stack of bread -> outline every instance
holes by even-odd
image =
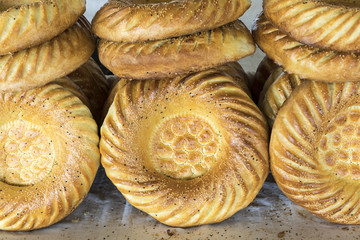
[[[100,152],[107,175],[130,203],[166,225],[185,227],[218,222],[228,218],[241,209],[247,206],[255,197],[262,186],[268,173],[268,132],[265,118],[250,97],[246,76],[240,65],[235,61],[254,52],[255,46],[248,30],[238,19],[250,5],[250,0],[205,0],[197,1],[187,0],[179,1],[157,0],[123,0],[108,2],[96,15],[93,21],[92,30],[101,38],[98,49],[100,61],[120,78],[109,97],[107,104],[109,108],[101,130]]]
[[[360,4],[356,1],[342,0],[338,1],[326,0],[264,0],[264,14],[259,17],[253,32],[255,40],[268,57],[281,67],[264,62],[259,68],[259,75],[268,76],[259,103],[273,125],[270,144],[271,170],[280,189],[293,201],[313,213],[329,221],[346,224],[360,224],[360,197],[359,193],[360,165],[360,89]]]
[[[99,165],[98,130],[89,108],[95,113],[101,111],[91,98],[94,96],[103,98],[107,91],[106,80],[100,69],[90,57],[95,48],[95,40],[90,31],[90,25],[82,15],[85,10],[85,0],[24,1],[2,0],[0,4],[0,135],[0,230],[20,231],[36,229],[48,226],[67,216],[79,205],[89,191]]]

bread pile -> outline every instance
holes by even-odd
[[[85,10],[85,1],[81,0],[27,1],[3,0],[0,4],[0,203],[0,230],[23,231],[45,227],[61,220],[73,211],[85,197],[89,190],[99,165],[98,130],[89,108],[95,113],[102,110],[94,102],[93,96],[104,98],[107,91],[106,80],[100,69],[90,57],[95,47],[95,40],[90,31],[90,25],[82,15]]]
[[[93,31],[101,38],[98,49],[100,61],[120,78],[109,97],[107,104],[109,108],[101,130],[100,150],[103,164],[107,175],[131,204],[163,223],[171,226],[186,227],[219,222],[228,218],[251,202],[262,186],[268,173],[268,132],[265,118],[250,98],[246,77],[240,65],[234,61],[253,53],[255,49],[250,33],[238,19],[250,5],[249,0],[237,0],[195,1],[123,0],[121,1],[109,1],[95,16],[92,27]]]
[[[360,4],[356,1],[341,0],[336,1],[264,0],[264,15],[260,16],[253,32],[254,37],[259,46],[279,67],[264,60],[263,66],[259,67],[259,75],[268,76],[259,103],[273,125],[270,144],[270,152],[271,170],[280,189],[294,202],[320,217],[333,222],[347,224],[360,224],[360,205],[359,186],[360,169],[359,165],[360,155],[360,94],[360,53],[359,30]]]

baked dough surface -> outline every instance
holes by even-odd
[[[0,55],[4,55],[26,49],[50,40],[61,33],[76,22],[81,15],[85,12],[85,0],[16,0],[0,0]]]
[[[360,2],[356,0],[309,0],[305,1],[301,0],[264,0],[264,12],[267,18],[278,28],[285,32],[290,36],[300,42],[329,50],[359,52],[360,40]]]
[[[344,224],[360,224],[359,193],[359,181],[360,177],[359,156],[360,149],[359,144],[360,139],[359,131],[360,111],[359,96],[360,92],[359,83],[355,82],[341,83],[322,83],[311,81],[307,81],[296,88],[279,112],[274,124],[270,144],[271,170],[274,177],[281,190],[294,202],[320,217],[332,222]]]
[[[261,15],[257,21],[253,33],[254,39],[258,45],[267,55],[270,58],[283,67],[286,72],[297,75],[302,79],[308,79],[316,81],[333,82],[360,81],[360,53],[340,52],[318,48],[301,43],[288,36],[272,25],[270,21],[266,19],[264,15]]]
[[[95,39],[90,30],[90,26],[85,17],[81,17],[74,25],[56,37],[49,41],[34,47],[11,54],[0,56],[0,91],[20,91],[29,89],[44,85],[49,82],[66,75],[74,71],[88,60],[95,49]]]
[[[292,93],[304,80],[300,79],[297,75],[285,73],[282,68],[278,67],[272,72],[268,78],[260,95],[258,106],[266,116],[268,120],[269,125],[272,127],[278,112],[283,105],[285,101],[289,98]]]
[[[26,231],[45,227],[59,221],[71,213],[85,197],[89,190],[99,165],[100,156],[98,146],[99,138],[97,134],[97,126],[88,108],[73,94],[57,84],[49,84],[43,87],[24,92],[0,94],[0,226],[0,230],[19,231]]]
[[[128,43],[124,42],[120,43],[112,42],[104,40],[100,40],[98,48],[99,58],[103,65],[105,66],[116,75],[123,78],[137,79],[168,78],[203,70],[229,62],[238,60],[254,53],[255,49],[255,45],[249,31],[241,21],[238,20],[234,22],[218,28],[197,34],[162,40],[134,43]]]
[[[251,5],[251,0],[200,0],[196,1],[190,0],[180,0],[176,1],[164,0],[119,0],[117,1],[110,1],[99,10],[92,21],[92,29],[94,33],[103,39],[116,42],[137,42],[153,40],[158,40],[192,34],[222,26],[238,19]]]
[[[205,71],[173,79],[139,81],[135,80],[126,82],[118,91],[101,128],[101,143],[102,163],[108,176],[131,204],[163,223],[172,226],[185,227],[220,222],[248,205],[255,197],[268,174],[268,133],[266,121],[259,110],[239,84],[227,75],[215,69]]]

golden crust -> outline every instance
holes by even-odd
[[[61,220],[73,211],[85,197],[89,190],[99,165],[100,156],[98,146],[97,126],[88,108],[75,96],[57,84],[49,84],[43,87],[24,92],[0,94],[0,192],[0,230],[24,231],[46,227]]]
[[[231,62],[215,67],[212,69],[221,72],[221,74],[226,75],[234,79],[234,80],[251,98],[251,94],[248,85],[249,87],[249,81],[241,65],[237,62]],[[126,79],[122,79],[117,77],[113,82],[113,86],[103,108],[103,115],[102,119],[104,119],[107,114],[110,107],[113,102],[117,92],[131,80]]]
[[[130,81],[117,92],[114,102],[111,106],[101,129],[101,144],[102,163],[108,176],[130,203],[165,224],[173,226],[184,227],[219,222],[229,217],[249,204],[255,197],[268,174],[268,137],[266,120],[250,98],[231,77],[215,69],[213,69],[181,77],[165,80]]]
[[[268,57],[272,59],[284,68],[286,72],[298,75],[301,79],[308,79],[316,81],[331,82],[360,81],[360,53],[353,53],[339,52],[321,49],[300,43],[283,33],[272,25],[271,22],[262,15],[257,21],[256,25],[253,31],[253,35],[256,42],[262,50],[266,53]]]
[[[28,48],[40,44],[49,40],[56,36],[75,23],[80,16],[85,12],[85,0],[53,0],[49,1],[5,0],[0,0],[0,55],[4,55]]]
[[[301,0],[264,0],[264,12],[267,18],[278,28],[285,32],[290,36],[300,42],[319,47],[339,51],[360,51],[360,5],[359,1],[347,0],[309,0],[305,1]]]
[[[234,22],[216,29],[192,35],[175,38],[156,41],[139,43],[117,43],[104,40],[100,40],[98,48],[100,62],[116,75],[122,78],[144,79],[157,78],[169,78],[188,73],[200,71],[206,69],[232,61],[236,61],[251,54],[255,51],[255,46],[250,33],[240,20]]]
[[[0,56],[0,91],[15,91],[26,90],[43,85],[57,78],[62,77],[72,72],[88,60],[95,48],[95,40],[89,29],[89,24],[83,16],[71,27],[53,39],[38,46],[23,50],[13,54]]]
[[[67,76],[65,77],[59,78],[51,82],[51,84],[56,84],[61,86],[65,89],[71,92],[72,94],[80,99],[84,105],[86,105],[91,111],[91,106],[90,102],[88,98],[82,90],[74,81]]]
[[[279,66],[275,64],[273,60],[272,60],[266,56],[265,56],[261,62],[260,63],[257,69],[253,78],[251,89],[251,91],[253,98],[255,102],[258,102],[261,93],[263,89],[265,83],[270,75],[270,74]]]
[[[360,200],[358,196],[360,172],[358,163],[359,159],[359,141],[360,111],[359,98],[360,90],[358,82],[338,83],[321,83],[308,80],[296,88],[279,112],[274,124],[270,144],[271,170],[281,190],[294,202],[320,217],[332,222],[347,224],[360,224],[360,210],[359,206]]]
[[[168,0],[120,0],[118,1],[111,1],[103,6],[97,13],[94,18],[92,24],[92,31],[101,38],[116,42],[135,42],[164,39],[174,37],[191,34],[219,27],[236,20],[250,7],[251,0],[217,0],[213,1],[207,0],[201,0],[197,1],[189,0],[172,1]]]
[[[259,101],[258,105],[261,110],[266,116],[268,120],[269,125],[272,127],[278,112],[284,103],[290,96],[294,89],[298,87],[303,81],[297,75],[285,73],[282,68],[278,66],[278,68],[274,70],[268,78],[260,95]]]
[[[109,91],[109,84],[100,68],[94,60],[91,57],[86,63],[81,66],[75,71],[69,74],[68,77],[76,84],[77,84],[88,99],[90,103],[90,109],[95,119],[99,123],[101,115],[103,111],[104,104],[107,98]]]

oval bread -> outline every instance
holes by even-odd
[[[37,0],[33,1],[23,0],[0,0],[0,55],[4,55],[26,49],[45,42],[53,38],[75,23],[78,19],[85,11],[85,0]]]
[[[98,48],[99,58],[103,65],[119,77],[123,78],[138,79],[169,78],[206,69],[229,62],[238,60],[252,54],[255,50],[255,46],[250,33],[243,23],[238,20],[234,22],[216,29],[203,32],[197,34],[162,40],[148,42],[134,43],[128,43],[124,42],[120,43],[111,42],[104,40],[100,40]]]
[[[14,54],[0,56],[0,91],[20,91],[29,89],[44,85],[49,82],[73,72],[75,70],[89,59],[95,48],[95,40],[89,29],[90,25],[83,16],[74,25],[53,39],[40,45],[20,51]]]
[[[270,21],[266,19],[263,14],[258,20],[253,31],[254,38],[259,47],[276,63],[282,66],[286,72],[297,75],[302,79],[308,79],[316,81],[332,82],[360,81],[360,53],[353,53],[339,52],[321,49],[300,43],[288,36],[272,25]]]
[[[305,44],[312,45],[330,50],[343,51],[349,51],[360,52],[360,5],[359,1],[349,0],[309,0],[305,1],[301,0],[264,0],[264,12],[267,18],[278,28],[296,40]]]
[[[101,8],[96,14],[92,22],[92,31],[101,38],[109,41],[118,42],[139,42],[153,40],[157,40],[187,35],[219,27],[236,20],[250,7],[251,0],[200,0],[196,1],[190,0],[181,0],[177,1],[163,0],[120,0],[118,1],[110,1]]]

